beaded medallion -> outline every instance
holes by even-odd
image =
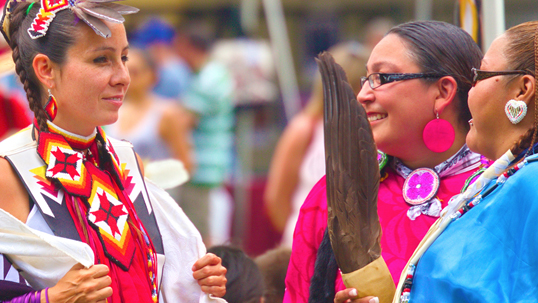
[[[439,176],[433,169],[427,168],[420,168],[413,171],[409,174],[405,180],[402,191],[404,200],[408,203],[412,205],[419,205],[424,203],[432,199],[436,195],[440,185],[440,180]]]

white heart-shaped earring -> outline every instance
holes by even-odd
[[[507,102],[505,106],[505,112],[508,118],[512,124],[517,124],[522,121],[522,119],[526,116],[527,110],[527,106],[525,102],[512,99]]]

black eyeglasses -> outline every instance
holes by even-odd
[[[503,75],[530,75],[535,76],[530,71],[520,70],[516,70],[494,71],[485,71],[474,68],[472,68],[473,76],[473,80],[472,85],[475,86],[478,81],[486,79],[491,77]]]
[[[444,76],[444,75],[433,73],[373,73],[366,77],[361,77],[361,89],[367,81],[372,89],[378,88],[380,86],[389,83],[397,81],[407,80],[421,78],[440,78]]]

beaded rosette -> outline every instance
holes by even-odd
[[[405,180],[402,191],[404,200],[408,203],[412,205],[419,205],[425,203],[435,197],[439,188],[440,184],[440,179],[438,174],[433,169],[427,168],[419,168],[410,173]]]

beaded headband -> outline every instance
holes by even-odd
[[[79,19],[83,21],[95,31],[100,36],[107,38],[111,36],[111,32],[107,25],[102,20],[117,23],[123,23],[125,20],[122,15],[135,13],[139,11],[137,8],[111,2],[122,1],[120,0],[8,0],[4,8],[4,14],[1,21],[2,26],[1,31],[7,41],[10,41],[9,30],[11,18],[11,14],[16,4],[26,2],[40,2],[41,6],[30,27],[27,31],[32,39],[37,39],[46,35],[48,28],[58,12],[69,8],[75,15]]]

